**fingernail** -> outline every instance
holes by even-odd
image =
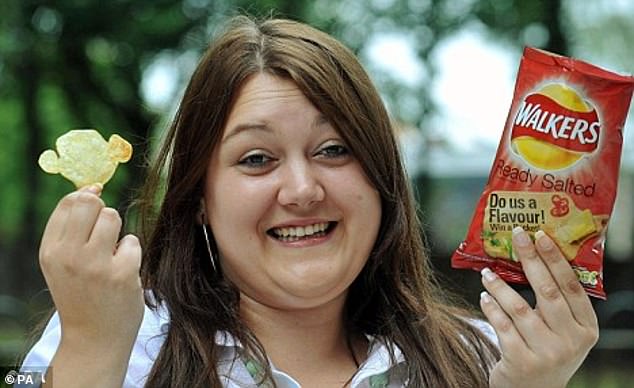
[[[549,250],[553,247],[553,243],[551,239],[546,235],[546,233],[541,230],[540,230],[535,233],[535,236],[536,242],[539,246],[539,247],[545,250]]]
[[[518,246],[527,246],[531,243],[530,238],[526,232],[524,231],[522,227],[519,226],[514,228],[512,232],[514,237],[514,243]]]
[[[487,267],[485,267],[485,268],[481,270],[481,274],[484,279],[488,282],[491,282],[495,280],[497,276],[496,274]]]
[[[97,183],[83,187],[80,191],[84,191],[93,193],[98,195],[102,191],[103,187],[103,185],[99,183]]]
[[[480,299],[481,299],[483,303],[491,303],[492,299],[489,293],[485,291],[482,291],[480,295]]]

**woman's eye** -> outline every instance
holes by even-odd
[[[343,145],[335,144],[337,145],[330,145],[321,149],[317,154],[322,155],[328,158],[336,158],[344,156],[347,156],[349,153],[348,148]]]
[[[265,166],[274,159],[262,154],[251,154],[239,160],[238,163],[239,165],[251,168],[260,168]]]

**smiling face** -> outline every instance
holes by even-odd
[[[224,274],[249,298],[268,306],[287,309],[312,308],[344,296],[347,289],[366,263],[376,238],[381,220],[380,194],[371,186],[362,169],[338,133],[292,81],[260,72],[248,80],[240,90],[228,118],[221,140],[213,154],[207,171],[204,198],[207,217],[214,234]]]

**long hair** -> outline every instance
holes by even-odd
[[[354,54],[334,38],[309,26],[294,21],[274,19],[259,22],[240,15],[231,21],[224,32],[208,48],[193,75],[141,196],[141,233],[145,248],[141,271],[142,285],[153,293],[152,304],[164,303],[170,312],[171,322],[167,336],[146,383],[149,387],[221,386],[216,367],[219,351],[213,340],[217,330],[227,331],[239,340],[249,354],[270,370],[264,349],[248,328],[239,320],[239,294],[235,287],[212,269],[205,249],[201,226],[197,220],[208,162],[220,139],[238,89],[251,75],[264,72],[292,80],[318,110],[324,114],[346,142],[381,198],[382,218],[378,236],[366,265],[350,287],[344,310],[345,326],[355,333],[371,334],[401,349],[407,362],[410,387],[488,387],[488,371],[499,355],[495,347],[470,321],[473,313],[456,305],[439,286],[432,273],[422,237],[412,192],[402,164],[391,122],[379,95]],[[162,181],[162,171],[167,171],[166,182]],[[164,194],[156,194],[164,183]]]

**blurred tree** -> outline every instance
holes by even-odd
[[[475,15],[498,35],[510,40],[515,43],[540,46],[540,48],[563,55],[569,55],[569,45],[564,33],[564,19],[562,15],[562,0],[525,1],[517,0],[506,0],[502,1],[488,0],[476,2],[473,9]]]
[[[3,261],[5,275],[9,269],[20,276],[6,277],[1,292],[23,295],[38,284],[36,250],[44,219],[58,198],[71,189],[70,183],[44,176],[35,165],[41,151],[53,145],[53,139],[71,128],[96,127],[106,135],[116,132],[133,141],[136,151],[134,157],[108,188],[106,196],[110,203],[124,204],[136,187],[143,172],[143,160],[150,128],[157,116],[145,109],[139,91],[144,61],[160,50],[178,45],[182,36],[194,26],[204,21],[207,15],[187,16],[182,12],[182,4],[171,1],[123,1],[103,2],[94,0],[74,1],[3,1],[0,53],[3,70],[1,94],[7,115],[2,118],[2,133],[14,141],[3,143],[3,155],[11,155],[11,170],[2,172],[9,185],[4,185],[1,192],[4,214],[14,214],[0,223],[3,239],[2,253],[10,259]]]
[[[5,184],[0,186],[0,248],[2,281],[0,285],[0,294],[26,295],[43,286],[38,272],[36,251],[45,219],[61,196],[72,189],[71,183],[44,175],[35,165],[42,150],[52,146],[55,138],[71,128],[97,127],[106,137],[117,131],[133,143],[135,150],[132,161],[122,167],[104,193],[107,202],[125,209],[141,181],[154,124],[158,121],[159,113],[148,110],[142,98],[140,89],[144,68],[159,53],[165,50],[184,50],[195,40],[199,50],[203,49],[209,19],[232,12],[232,5],[243,6],[246,11],[257,14],[276,6],[286,13],[301,13],[304,2],[286,1],[240,2],[193,0],[178,1],[164,0],[121,0],[109,2],[94,0],[21,1],[9,0],[0,4],[0,102],[1,166],[0,177]]]

